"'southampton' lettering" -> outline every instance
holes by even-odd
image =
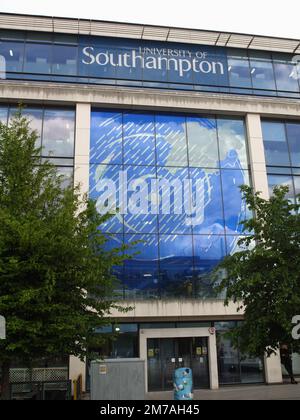
[[[158,49],[157,48],[151,49],[147,48],[136,50],[134,49],[129,52],[119,53],[107,51],[97,52],[93,46],[85,46],[82,51],[84,56],[81,63],[88,65],[110,66],[124,68],[138,68],[152,70],[170,70],[178,73],[181,77],[190,72],[206,74],[224,75],[224,66],[222,62],[208,60],[206,52],[198,52],[193,55],[190,51],[182,50]]]

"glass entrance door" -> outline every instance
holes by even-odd
[[[173,374],[175,369],[182,367],[190,368],[193,370],[194,388],[209,388],[208,351],[207,338],[158,338],[153,339],[148,339],[147,343],[148,365],[148,387],[149,391],[165,391],[173,389]]]

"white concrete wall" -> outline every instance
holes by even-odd
[[[273,355],[269,358],[265,357],[265,373],[266,383],[269,384],[278,384],[283,382],[282,370],[280,354],[279,352],[275,355]]]
[[[77,380],[79,375],[81,374],[82,376],[82,382],[83,390],[85,393],[86,387],[86,363],[81,361],[80,359],[74,356],[70,356],[69,363],[69,378],[72,382],[72,393],[73,395],[74,388],[73,384],[73,380]]]

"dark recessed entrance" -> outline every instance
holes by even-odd
[[[208,353],[208,339],[197,337],[195,338],[155,338],[147,340],[148,383],[148,388],[149,392],[158,391],[165,391],[173,389],[173,373],[176,368],[185,367],[193,369],[194,389],[209,388],[210,383],[209,378]]]

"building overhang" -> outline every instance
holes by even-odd
[[[39,16],[16,14],[0,13],[0,29],[32,31],[84,35],[121,38],[167,42],[236,48],[278,52],[296,54],[300,54],[300,39],[279,38],[257,35],[203,30],[195,29],[188,29],[172,27],[114,22],[82,19],[55,17]]]

